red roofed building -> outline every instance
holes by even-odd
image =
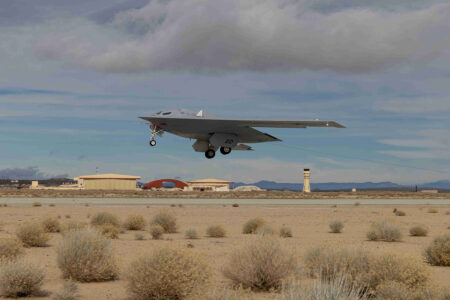
[[[143,189],[162,188],[166,187],[169,185],[166,183],[172,183],[172,187],[183,189],[188,186],[186,183],[179,180],[173,179],[159,179],[161,180],[156,180],[148,183],[146,184],[142,187]]]

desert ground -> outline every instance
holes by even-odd
[[[123,221],[129,214],[140,214],[148,221],[157,213],[165,208],[171,211],[177,216],[178,233],[164,235],[162,240],[152,240],[148,231],[138,231],[145,236],[145,240],[135,240],[135,231],[127,231],[112,241],[114,253],[119,260],[121,270],[125,269],[132,261],[141,255],[164,245],[170,245],[186,248],[189,242],[193,247],[188,250],[201,254],[208,262],[214,273],[211,289],[229,287],[230,283],[221,275],[221,270],[234,250],[253,240],[254,236],[242,234],[242,225],[251,218],[262,217],[276,230],[283,225],[291,227],[294,237],[282,239],[284,245],[295,254],[301,267],[306,251],[313,247],[327,244],[335,247],[362,248],[378,253],[390,252],[402,255],[421,257],[425,247],[438,235],[450,232],[448,228],[450,224],[450,205],[351,205],[257,205],[242,204],[238,207],[222,204],[219,199],[215,205],[192,205],[186,204],[174,207],[167,204],[113,205],[88,203],[80,199],[72,203],[62,203],[54,202],[54,207],[45,202],[39,207],[35,207],[30,203],[8,203],[7,207],[0,207],[0,219],[1,225],[0,238],[14,237],[18,225],[32,221],[39,221],[48,216],[60,217],[61,223],[73,220],[89,223],[90,217],[98,212],[108,212],[118,215]],[[60,291],[64,281],[56,261],[56,247],[63,237],[60,233],[52,233],[47,247],[39,247],[27,248],[24,259],[45,268],[46,276],[43,289],[48,295],[39,299],[50,299],[54,293]],[[79,289],[82,299],[129,299],[125,281],[120,276],[118,280],[99,283],[78,283]],[[367,241],[366,234],[372,223],[390,218],[402,227],[403,241],[397,242]],[[441,286],[448,286],[450,282],[450,267],[430,267],[433,279]],[[224,225],[227,235],[223,238],[205,238],[205,231],[208,225]],[[415,224],[423,224],[430,229],[427,237],[413,237],[408,235],[408,229]],[[330,233],[329,222],[336,219],[342,220],[345,226],[341,234]],[[186,240],[183,233],[190,228],[196,228],[201,239],[193,240]],[[278,293],[254,293],[255,299],[276,299],[280,297]],[[406,216],[394,216],[393,211],[394,207],[405,212]],[[437,209],[437,213],[428,213],[430,207]]]

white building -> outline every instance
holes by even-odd
[[[230,185],[234,182],[221,180],[209,178],[205,179],[190,181],[187,182],[188,186],[183,189],[186,191],[208,191],[225,192],[229,192],[230,190]]]

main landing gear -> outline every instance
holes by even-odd
[[[215,157],[215,150],[213,149],[207,149],[209,150],[205,151],[205,156],[207,159],[211,159]],[[222,147],[221,146],[220,151],[223,155],[228,155],[231,151],[232,149],[229,147]]]
[[[213,149],[209,149],[205,152],[205,156],[207,159],[211,159],[215,157],[215,151]]]
[[[220,152],[224,155],[226,155],[232,152],[230,151],[233,150],[229,147],[220,147]]]

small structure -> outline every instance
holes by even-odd
[[[230,184],[234,183],[234,182],[215,179],[214,179],[208,178],[210,179],[205,179],[190,181],[187,182],[188,186],[183,190],[188,191],[210,191],[225,192],[229,192],[230,190]]]
[[[84,189],[91,190],[136,190],[136,180],[142,178],[138,176],[115,174],[95,174],[93,175],[84,175],[78,177],[79,186]]]
[[[304,178],[303,191],[305,193],[309,193],[311,192],[310,185],[310,169],[304,169],[303,176],[304,174]]]
[[[32,181],[31,184],[30,189],[38,189],[39,187],[39,182],[37,181]]]
[[[148,183],[143,186],[142,188],[145,189],[151,189],[156,188],[154,189],[161,188],[166,188],[168,187],[167,183],[173,183],[173,187],[176,188],[183,189],[188,186],[188,184],[179,180],[173,179],[159,179],[161,180],[156,180]]]
[[[260,188],[257,186],[249,185],[245,185],[247,186],[240,186],[233,189],[233,191],[244,192],[261,191],[265,191],[265,190]]]

